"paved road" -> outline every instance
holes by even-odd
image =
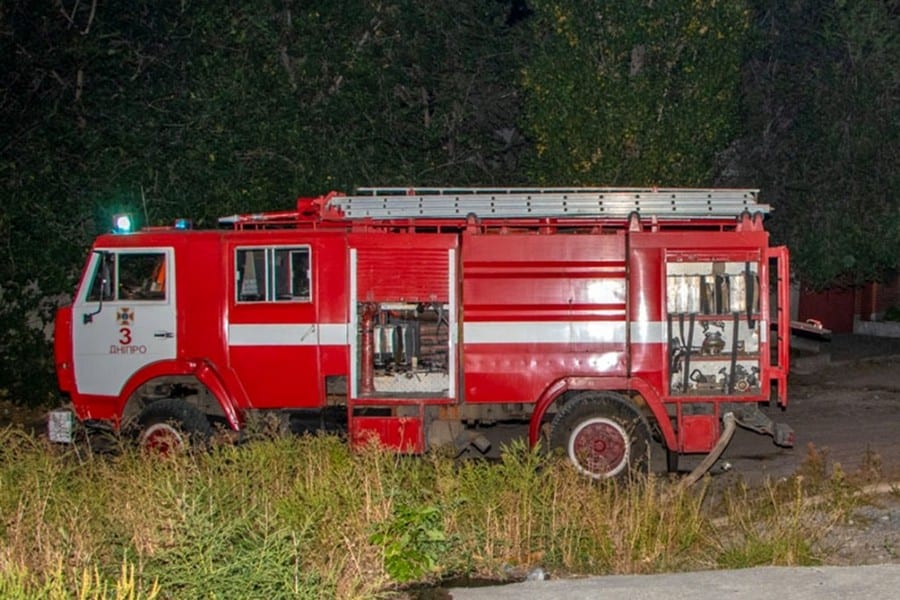
[[[508,585],[479,588],[454,588],[447,591],[454,600],[511,600],[515,599],[544,600],[670,600],[685,599],[708,600],[755,600],[784,597],[793,600],[846,600],[853,598],[872,600],[894,600],[900,597],[900,564],[852,567],[807,567],[803,568],[771,567],[735,570],[635,576],[614,576],[564,580],[530,581]]]

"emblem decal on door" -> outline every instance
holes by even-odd
[[[127,307],[122,307],[116,311],[116,320],[119,326],[118,333],[118,344],[110,345],[109,354],[143,354],[147,353],[148,349],[145,345],[137,345],[133,343],[132,332],[131,326],[135,320],[135,311]]]
[[[135,314],[133,310],[127,307],[123,307],[118,309],[116,313],[116,318],[119,325],[125,327],[130,326],[133,322],[135,318]]]

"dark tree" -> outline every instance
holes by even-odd
[[[344,1],[311,4],[291,1],[214,3],[137,0],[110,3],[5,1],[0,8],[0,76],[4,81],[0,99],[0,175],[5,191],[0,233],[5,241],[0,267],[0,327],[5,332],[0,348],[0,390],[42,401],[54,392],[50,340],[54,307],[69,298],[92,237],[106,229],[112,214],[128,210],[146,224],[163,224],[178,216],[190,216],[197,226],[214,226],[219,215],[292,206],[295,196],[364,185],[465,184],[514,182],[524,145],[515,125],[521,101],[516,79],[525,37],[522,14],[509,24],[512,3],[468,0],[440,5],[402,0],[388,2]]]
[[[757,3],[758,46],[745,68],[746,125],[749,133],[739,154],[744,179],[763,186],[766,198],[778,208],[772,223],[777,237],[791,248],[793,267],[804,284],[815,286],[852,284],[881,279],[896,270],[900,256],[900,119],[897,106],[900,88],[900,37],[898,33],[900,5],[896,0],[878,1],[794,0]]]
[[[643,2],[556,0],[533,0],[536,47],[524,72],[523,84],[527,94],[525,128],[536,149],[528,170],[533,179],[561,185],[709,185],[714,178],[714,157],[731,143],[740,130],[738,103],[741,67],[749,26],[748,12],[742,2]]]

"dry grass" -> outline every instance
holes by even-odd
[[[823,507],[807,502],[810,493],[830,495],[825,526],[848,509],[847,481],[825,474],[800,477],[759,490],[738,486],[712,498],[704,483],[688,490],[653,477],[622,483],[596,483],[579,476],[557,458],[519,446],[509,448],[500,463],[454,461],[438,456],[410,459],[372,449],[354,454],[336,437],[279,438],[160,461],[125,449],[113,455],[96,456],[81,448],[59,449],[17,429],[0,430],[0,598],[70,597],[93,598],[244,597],[370,598],[387,594],[401,584],[428,582],[451,576],[507,578],[536,566],[565,574],[644,573],[700,568],[809,564],[817,561],[811,545],[823,531]]]

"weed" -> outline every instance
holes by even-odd
[[[263,437],[239,447],[215,447],[207,453],[178,455],[162,462],[125,448],[113,455],[60,449],[18,430],[0,431],[0,597],[97,598],[212,597],[369,598],[402,583],[421,583],[449,576],[509,578],[538,566],[556,573],[645,573],[692,568],[814,563],[813,543],[858,501],[853,482],[814,448],[802,476],[756,489],[739,486],[725,491],[719,504],[713,504],[704,485],[690,489],[650,476],[627,481],[597,482],[580,476],[561,458],[517,442],[505,448],[500,462],[475,461],[457,462],[439,454],[418,458],[398,456],[373,447],[352,453],[341,439],[331,436]]]
[[[158,597],[160,590],[156,582],[151,583],[145,592],[136,578],[134,565],[127,560],[123,560],[118,578],[112,582],[102,576],[97,568],[83,568],[80,577],[69,577],[61,565],[48,573],[43,582],[37,582],[35,577],[23,568],[11,568],[0,570],[0,597],[9,600],[23,600],[35,598],[45,598],[49,600],[65,600],[74,596],[81,600],[153,600]]]
[[[406,506],[398,506],[391,520],[377,526],[376,531],[370,538],[371,542],[384,547],[384,563],[387,573],[398,582],[405,583],[433,575],[437,570],[439,561],[448,549],[448,539],[444,531],[440,511],[437,507],[431,506],[412,507]]]
[[[807,454],[797,470],[797,475],[804,478],[809,485],[817,485],[828,480],[828,456],[829,452],[827,448],[818,448],[812,443],[807,444]]]
[[[741,568],[764,565],[817,565],[820,561],[813,551],[813,547],[827,529],[835,524],[834,515],[827,513],[823,516],[809,500],[808,491],[803,477],[799,476],[784,482],[778,483],[768,482],[760,489],[752,489],[743,484],[725,494],[726,515],[716,530],[716,543],[719,548],[715,566],[723,568]]]
[[[884,476],[882,457],[868,445],[863,455],[858,475],[861,482],[866,483],[874,482],[880,480]]]

